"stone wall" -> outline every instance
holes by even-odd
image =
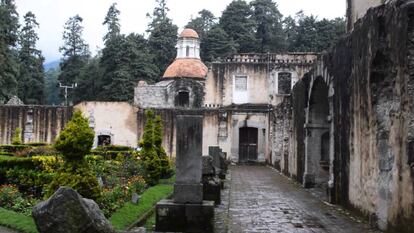
[[[73,107],[82,111],[83,115],[89,119],[90,127],[92,127],[95,132],[94,147],[98,146],[98,137],[103,136],[109,136],[113,145],[121,145],[133,147],[136,147],[138,142],[137,133],[137,108],[126,102],[98,102],[93,101],[89,102],[82,102]]]
[[[353,28],[353,26],[356,21],[364,16],[369,8],[378,6],[379,5],[385,2],[385,0],[347,0],[347,27],[350,32]]]
[[[414,60],[414,5],[407,1],[395,1],[395,2],[372,9],[355,26],[354,30],[346,37],[340,40],[333,49],[322,57],[315,66],[313,70],[297,83],[293,90],[292,107],[292,129],[289,160],[297,164],[296,169],[292,166],[286,174],[296,177],[306,186],[308,181],[321,182],[318,178],[321,174],[316,170],[328,165],[327,189],[329,193],[328,199],[332,202],[342,204],[348,207],[357,209],[368,216],[372,222],[384,230],[399,232],[410,232],[413,226],[414,212],[414,173],[412,168],[414,164],[413,151],[414,119],[413,115],[414,103]],[[320,161],[319,168],[317,163],[324,153],[328,157],[328,161]],[[328,132],[328,140],[324,143],[324,134],[321,129]],[[316,113],[311,110],[316,109]]]
[[[22,139],[26,142],[43,142],[52,143],[56,137],[70,118],[72,114],[72,107],[40,106],[25,105],[13,106],[0,105],[0,144],[10,144],[16,128],[22,128]]]

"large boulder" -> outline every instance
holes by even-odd
[[[34,207],[32,212],[37,228],[40,233],[115,233],[111,225],[97,205],[93,200],[83,198],[73,189],[66,187],[61,187],[47,200],[40,203]]]

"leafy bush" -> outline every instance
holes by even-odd
[[[141,176],[133,176],[128,180],[127,185],[129,192],[132,196],[133,193],[138,193],[138,194],[143,192],[146,187],[146,183],[144,178]]]
[[[84,197],[98,201],[101,196],[101,191],[96,177],[85,159],[85,155],[90,152],[94,138],[94,132],[89,126],[87,119],[83,117],[81,111],[75,111],[72,117],[58,137],[54,146],[57,151],[61,152],[64,158],[64,164],[57,172],[57,174],[48,187],[47,196],[51,196],[60,186],[67,186],[72,188]]]
[[[18,167],[20,168],[33,169],[35,168],[35,165],[34,161],[30,158],[22,158],[11,156],[4,156],[0,155],[0,169],[6,169]]]
[[[113,188],[109,189],[104,189],[102,195],[102,197],[99,203],[99,205],[105,216],[109,217],[114,212],[125,204],[126,201],[128,201],[129,195],[128,190],[123,186],[118,185]]]
[[[141,158],[143,162],[145,170],[145,179],[148,184],[152,185],[156,184],[159,180],[161,175],[160,164],[160,160],[158,157],[156,149],[154,143],[154,113],[152,110],[148,110],[145,112],[146,116],[146,122],[145,126],[142,140],[139,144],[142,149],[140,152]]]
[[[63,165],[59,170],[50,184],[47,189],[47,197],[51,196],[60,186],[65,186],[70,187],[77,191],[81,195],[86,198],[92,199],[98,201],[101,197],[101,191],[96,177],[85,160],[78,161],[65,161]]]
[[[21,144],[23,145],[0,145],[0,151],[6,152],[13,153],[23,150],[30,147],[31,146],[25,145]]]
[[[22,194],[21,194],[16,186],[10,185],[2,185],[4,186],[0,186],[0,206],[7,209],[21,213],[26,214],[24,215],[29,216],[31,215],[31,211],[34,205],[38,204],[38,200],[31,198],[23,198]]]
[[[16,128],[15,130],[14,137],[12,139],[12,145],[19,145],[23,144],[22,139],[22,134],[21,136],[22,131],[21,128]]]
[[[29,157],[39,155],[46,156],[50,156],[58,154],[58,152],[51,146],[41,146],[31,147],[31,146],[17,152],[16,151],[14,155],[18,157]]]
[[[78,159],[82,159],[85,155],[89,153],[93,144],[94,136],[94,132],[89,126],[88,120],[81,115],[83,114],[79,111],[75,111],[71,119],[67,124],[64,129],[59,135],[54,145],[57,151],[61,152],[66,160]]]
[[[28,143],[26,143],[24,144],[32,147],[48,146],[48,143],[42,142],[32,142]]]
[[[154,146],[158,157],[160,161],[160,174],[161,178],[167,178],[172,176],[174,171],[172,167],[172,164],[167,155],[163,147],[162,146],[163,132],[163,128],[161,116],[157,115],[155,118],[154,127],[154,134],[153,138],[154,142]]]

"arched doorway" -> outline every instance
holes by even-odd
[[[249,127],[241,127],[243,128],[239,128],[239,163],[257,162],[258,158],[258,130],[257,128]]]
[[[305,128],[306,135],[305,136],[305,171],[303,179],[303,183],[306,188],[314,187],[318,187],[328,191],[328,189],[330,158],[330,133],[329,110],[328,91],[328,87],[322,77],[317,77],[313,83],[309,100]]]

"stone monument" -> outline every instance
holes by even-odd
[[[174,187],[173,199],[164,199],[157,203],[156,208],[156,231],[167,232],[213,232],[214,206],[214,201],[203,201],[203,187],[201,182],[202,174],[202,140],[203,130],[202,132],[203,118],[201,115],[177,115],[177,129],[176,133],[177,137],[176,148],[176,180]]]

